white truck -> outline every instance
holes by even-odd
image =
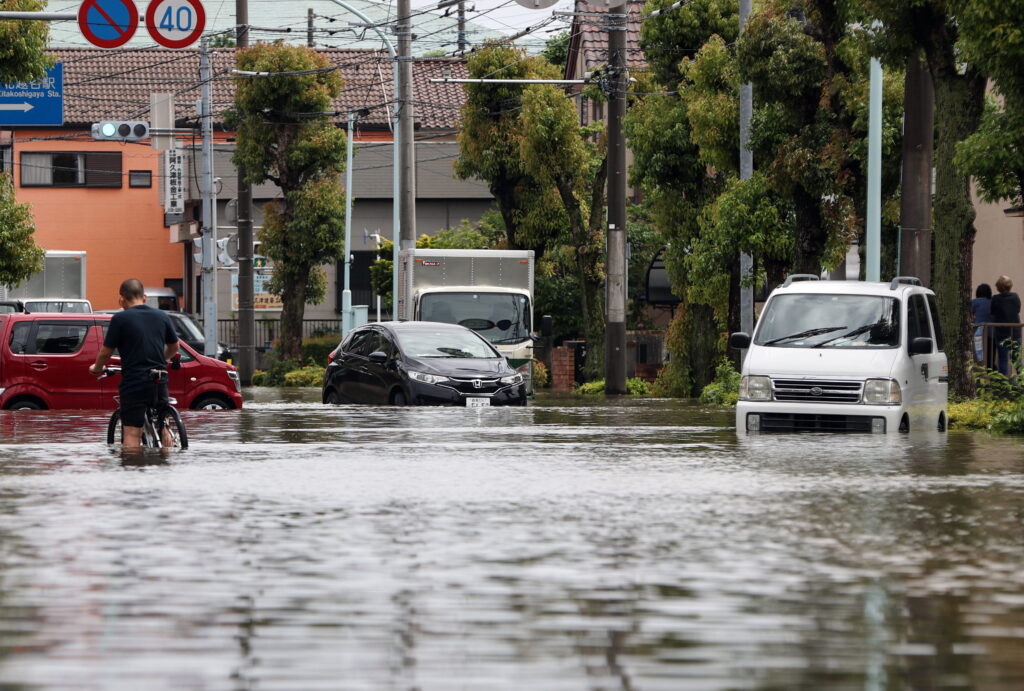
[[[491,343],[527,381],[527,390],[532,393],[533,323],[534,255],[533,250],[469,250],[414,249],[400,251],[398,280],[399,292],[396,318],[460,324],[476,331]]]

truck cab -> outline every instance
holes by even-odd
[[[737,432],[784,431],[855,431],[879,433],[927,429],[945,431],[947,422],[948,368],[934,294],[913,277],[897,277],[890,283],[847,281],[820,281],[814,275],[793,275],[769,295],[752,336],[741,332],[730,335],[730,346],[747,350],[742,366],[739,401],[736,410]]]

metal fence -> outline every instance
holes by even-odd
[[[337,319],[305,319],[303,323],[302,335],[304,339],[322,336],[336,336],[340,341],[341,327],[341,321]],[[280,337],[281,324],[280,320],[266,320],[256,319],[255,324],[255,344],[258,350],[265,350],[271,348],[273,343]],[[218,339],[230,346],[237,346],[239,342],[239,328],[237,319],[219,319],[218,324]]]
[[[972,325],[972,334],[975,353],[975,357],[979,364],[987,368],[994,370],[998,369],[998,343],[994,334],[996,328],[1007,327],[1020,329],[1024,324],[1018,323],[1014,324],[1008,323],[979,323]],[[1009,359],[1010,373],[1014,375],[1018,373],[1016,369],[1018,353],[1013,352],[1015,346],[1011,346],[1011,351]],[[1019,341],[1015,347],[1019,350]],[[979,328],[981,333],[979,338],[978,332]]]

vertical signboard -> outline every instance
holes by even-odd
[[[182,149],[176,146],[164,151],[164,192],[164,201],[165,215],[180,220],[184,214],[185,193],[184,158]]]

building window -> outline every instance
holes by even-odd
[[[105,187],[118,188],[122,187],[122,165],[120,152],[23,152],[20,157],[21,187]]]
[[[131,170],[129,173],[129,187],[149,188],[152,187],[152,172],[147,170]]]

